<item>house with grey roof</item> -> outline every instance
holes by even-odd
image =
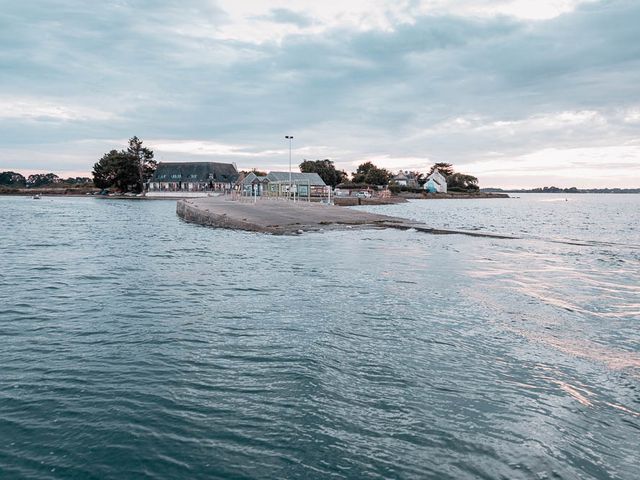
[[[267,176],[259,176],[254,173],[256,172],[251,172],[239,180],[238,181],[242,195],[249,196],[262,196],[262,195],[266,189],[269,182]]]
[[[411,188],[418,188],[418,176],[416,172],[408,171],[404,171],[400,170],[398,174],[391,178],[390,184],[394,183],[399,186],[405,186]]]
[[[400,186],[407,186],[408,176],[401,169],[398,174],[393,177],[392,177],[391,181]]]
[[[191,196],[206,195],[212,192],[224,192],[231,191],[239,176],[235,164],[211,162],[160,162],[148,184],[148,193],[152,196],[160,196],[164,194],[170,196]]]
[[[268,181],[268,187],[267,192],[272,196],[288,195],[290,182],[291,184],[292,192],[301,197],[322,196],[326,194],[327,186],[318,173],[285,172],[282,171],[278,172],[269,172],[266,178]]]

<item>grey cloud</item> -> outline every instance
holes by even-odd
[[[315,22],[309,17],[293,10],[282,8],[271,9],[268,15],[256,17],[258,19],[270,21],[276,23],[287,24],[291,24],[302,28],[310,26]]]
[[[413,24],[400,24],[391,32],[334,29],[319,35],[301,34],[288,36],[280,43],[255,44],[217,39],[214,32],[229,19],[211,2],[192,0],[183,8],[174,2],[158,8],[156,2],[125,2],[86,6],[85,2],[57,0],[58,9],[40,9],[25,3],[0,12],[0,22],[9,26],[0,30],[0,42],[8,47],[0,50],[0,85],[6,94],[76,100],[119,111],[122,122],[0,122],[0,142],[5,145],[30,146],[43,142],[126,137],[133,134],[151,138],[186,139],[195,138],[250,145],[261,151],[280,146],[283,133],[294,133],[299,144],[334,145],[336,150],[353,152],[340,159],[345,162],[376,155],[423,157],[467,163],[492,150],[508,156],[553,146],[616,144],[637,138],[636,126],[623,124],[613,111],[640,104],[640,41],[636,26],[640,20],[640,5],[630,0],[593,3],[550,21],[524,22],[506,18],[475,19],[450,16],[418,16]],[[587,109],[600,110],[608,122],[563,128],[493,132],[478,130],[443,131],[437,134],[421,133],[452,118],[475,116],[489,123],[499,120],[521,120],[540,114]],[[295,24],[296,12],[271,11],[270,20]],[[299,26],[311,20],[301,16]],[[333,156],[330,150],[318,155]]]

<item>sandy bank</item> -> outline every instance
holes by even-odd
[[[361,228],[392,228],[405,230],[412,229],[427,233],[438,234],[462,234],[480,237],[503,238],[515,238],[507,236],[470,232],[434,229],[426,225],[395,217],[376,214],[325,204],[262,199],[256,202],[232,200],[222,197],[210,197],[212,198],[186,199],[177,202],[176,211],[179,217],[188,222],[213,227],[276,234],[296,234],[301,232]]]

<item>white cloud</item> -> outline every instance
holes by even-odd
[[[521,120],[499,121],[494,121],[479,126],[478,130],[485,130],[504,131],[513,134],[523,132],[553,130],[584,125],[604,125],[606,121],[605,117],[596,111],[590,110],[582,111],[567,111],[549,114],[532,116]]]
[[[638,108],[631,108],[627,110],[624,119],[625,122],[631,124],[640,123],[640,107]]]
[[[560,187],[637,187],[637,179],[640,174],[640,145],[631,144],[598,147],[548,148],[512,157],[501,155],[496,156],[488,155],[480,160],[465,165],[464,170],[481,178],[484,186],[499,185],[511,187],[532,186],[549,186],[551,177],[557,182],[561,182]]]
[[[355,171],[358,165],[364,161],[364,160],[369,161],[381,168],[385,168],[395,173],[400,170],[422,171],[426,172],[434,162],[433,160],[428,157],[397,157],[389,155],[378,155],[376,156],[372,156],[365,159],[359,159],[349,162],[350,167],[349,171]]]
[[[182,141],[157,139],[145,140],[145,144],[154,150],[156,158],[161,161],[172,161],[195,160],[210,161],[214,160],[239,162],[239,168],[257,168],[269,170],[278,170],[288,166],[289,149],[285,141],[281,148],[259,149],[254,146],[222,143],[205,140],[186,140]],[[305,145],[292,148],[292,167],[297,171],[299,163],[306,159],[310,160],[323,159],[329,157],[335,160],[337,155],[349,155],[347,151],[342,152],[330,146],[318,145]],[[348,168],[349,164],[340,168]]]
[[[45,99],[33,98],[26,97],[20,98],[16,98],[0,97],[0,119],[37,120],[66,122],[71,121],[102,121],[115,119],[116,115],[111,112],[81,105],[76,105],[61,101],[57,102]]]
[[[284,154],[284,150],[268,150],[256,152],[249,150],[252,148],[247,145],[238,145],[219,143],[203,140],[183,140],[179,141],[165,140],[152,140],[154,139],[145,142],[156,151],[161,153],[184,154],[196,156],[217,156],[250,157],[260,157],[271,156],[279,154]]]
[[[320,2],[314,0],[219,0],[220,7],[228,14],[228,22],[215,30],[216,38],[238,40],[259,43],[266,41],[280,41],[288,35],[296,34],[317,35],[329,29],[373,30],[392,31],[398,24],[413,23],[417,15],[450,15],[486,17],[507,16],[523,20],[547,20],[572,11],[581,4],[596,1],[592,0],[425,0],[418,1],[402,0],[347,0],[339,2]],[[307,16],[311,21],[307,24],[282,23],[268,20],[271,11],[286,10]],[[183,30],[191,35],[194,28],[188,28]]]
[[[581,4],[591,2],[595,0],[475,0],[425,0],[421,6],[429,11],[435,11],[439,13],[450,13],[460,15],[470,15],[489,16],[504,15],[526,20],[542,20],[551,19],[563,14],[571,12]]]
[[[446,120],[432,127],[414,134],[414,138],[431,135],[437,135],[451,133],[478,132],[484,132],[496,134],[513,135],[524,133],[541,132],[579,126],[604,126],[607,122],[607,117],[598,111],[590,110],[566,111],[535,115],[521,119],[497,120],[487,117],[475,115],[456,117]]]
[[[218,34],[220,38],[259,42],[269,40],[280,40],[287,35],[303,33],[308,34],[317,34],[331,28],[346,28],[358,30],[378,29],[389,30],[393,25],[390,11],[405,11],[409,2],[403,0],[395,2],[384,0],[350,0],[342,2],[320,2],[312,0],[245,0],[240,2],[235,0],[219,0],[220,7],[228,14],[230,22],[219,30]],[[279,9],[285,9],[304,14],[312,20],[308,26],[285,24],[266,20],[271,12]]]

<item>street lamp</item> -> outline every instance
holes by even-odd
[[[291,197],[292,183],[291,159],[291,157],[292,139],[295,137],[288,135],[287,134],[284,138],[289,140],[289,186],[288,195],[289,199]]]

